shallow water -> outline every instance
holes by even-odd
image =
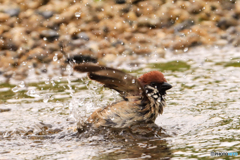
[[[115,159],[158,159],[162,158],[183,159],[195,158],[199,159],[203,158],[210,159],[217,158],[209,156],[211,151],[220,152],[238,152],[240,147],[240,93],[239,89],[240,75],[240,48],[221,48],[213,47],[207,48],[197,47],[185,53],[174,53],[167,51],[165,60],[154,55],[147,57],[140,57],[134,61],[126,61],[118,67],[127,70],[131,66],[132,74],[139,75],[148,71],[157,69],[162,70],[168,82],[174,87],[168,91],[167,100],[168,105],[165,109],[163,114],[157,118],[156,124],[165,129],[164,133],[168,136],[162,136],[149,140],[143,138],[119,139],[110,139],[100,136],[92,136],[88,138],[77,138],[75,134],[76,132],[76,121],[84,121],[88,115],[97,108],[106,105],[119,98],[116,93],[104,88],[100,85],[84,79],[77,81],[75,77],[85,77],[81,74],[75,74],[72,76],[49,80],[49,81],[38,83],[17,82],[17,85],[12,85],[2,84],[0,90],[1,97],[0,106],[0,159],[92,159],[96,160]],[[222,156],[218,158],[239,158],[239,156],[231,157]],[[119,64],[115,63],[109,65],[115,66]],[[175,63],[175,67],[171,65]]]

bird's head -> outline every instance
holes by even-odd
[[[138,79],[139,81],[146,90],[148,92],[152,92],[150,91],[154,92],[153,91],[157,89],[161,96],[164,96],[166,94],[166,90],[170,89],[173,87],[168,83],[167,83],[166,79],[165,79],[163,74],[161,72],[157,71],[151,71],[149,72],[144,74],[140,77]],[[153,89],[154,87],[154,90]]]

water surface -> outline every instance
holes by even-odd
[[[96,160],[117,159],[157,159],[161,158],[184,159],[194,158],[199,159],[203,158],[208,159],[214,159],[210,155],[210,151],[223,152],[239,152],[240,144],[240,95],[239,87],[240,77],[240,53],[239,55],[240,48],[232,48],[226,47],[222,48],[214,47],[207,48],[197,47],[185,53],[181,53],[168,51],[165,58],[161,58],[154,54],[148,57],[140,57],[134,61],[126,61],[117,66],[137,76],[151,70],[159,70],[163,72],[166,78],[173,88],[167,92],[167,102],[168,106],[165,108],[164,113],[157,118],[156,124],[164,128],[164,136],[159,136],[149,140],[139,138],[123,139],[107,139],[101,135],[84,138],[76,138],[76,121],[84,121],[88,115],[97,108],[103,106],[120,99],[116,92],[104,88],[99,84],[90,81],[84,78],[84,74],[74,74],[73,76],[63,77],[36,82],[17,82],[13,85],[1,83],[0,88],[0,159],[92,159]],[[240,157],[223,157],[218,158],[234,158],[238,159]],[[114,63],[109,66],[115,66],[118,64]]]

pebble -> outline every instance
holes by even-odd
[[[77,38],[82,39],[86,41],[89,41],[89,35],[88,37],[87,33],[83,32],[81,32],[77,34]]]
[[[102,61],[106,63],[113,62],[114,62],[117,57],[115,54],[106,54],[102,59]]]
[[[164,58],[165,56],[165,50],[161,48],[158,48],[154,50],[153,53],[154,54],[158,55],[160,57]]]
[[[133,51],[134,53],[142,55],[143,54],[150,54],[152,52],[147,45],[141,45],[143,46],[135,47],[134,46]]]
[[[124,42],[120,40],[118,40],[116,41],[111,44],[113,47],[117,47],[119,45],[124,45]]]
[[[10,9],[6,9],[5,12],[6,13],[10,16],[12,17],[16,16],[17,17],[18,16],[20,12],[20,8],[8,8]]]
[[[234,26],[238,25],[238,22],[235,18],[231,17],[223,17],[217,22],[217,26],[222,29],[226,29],[230,27],[230,26]]]
[[[152,18],[145,16],[141,16],[143,17],[139,17],[137,20],[138,27],[139,26],[143,26],[152,27],[156,27],[160,24],[160,20],[157,18]]]
[[[8,14],[4,13],[0,13],[0,22],[3,22],[7,21],[10,17]]]
[[[192,5],[188,7],[188,12],[193,14],[197,14],[203,11],[203,7],[204,7],[203,1],[194,1],[190,4]]]
[[[53,41],[59,38],[59,36],[58,32],[57,32],[53,30],[44,30],[40,33],[40,37],[44,39],[44,40]]]
[[[122,4],[126,3],[126,0],[115,0],[116,4]]]
[[[54,14],[54,12],[52,11],[38,11],[37,13],[44,17],[46,19],[47,19],[51,18]]]
[[[233,46],[238,47],[240,46],[240,37],[239,36],[235,38],[232,43]]]
[[[235,12],[238,14],[240,14],[240,1],[236,1],[235,4]]]
[[[86,42],[80,39],[75,39],[77,40],[73,40],[68,44],[71,45],[74,47],[80,47],[84,45],[85,43]]]
[[[176,49],[179,50],[177,49],[185,50],[183,49],[188,48],[195,44],[199,43],[200,37],[196,34],[192,33],[194,34],[190,34],[189,36],[182,38],[182,37],[177,40],[179,41],[175,41],[172,45],[172,47],[175,51]]]
[[[228,43],[228,41],[223,39],[221,39],[214,42],[214,44],[218,46],[222,46],[220,47],[227,45]]]
[[[185,21],[175,26],[174,29],[175,32],[178,32],[191,27],[193,24],[194,26],[194,20],[188,19],[190,20],[185,20]]]

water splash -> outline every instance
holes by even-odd
[[[76,12],[75,15],[76,18],[78,18],[82,15],[81,14],[80,12]]]
[[[18,86],[15,86],[17,87],[12,88],[13,93],[14,92],[18,92],[19,90]]]

